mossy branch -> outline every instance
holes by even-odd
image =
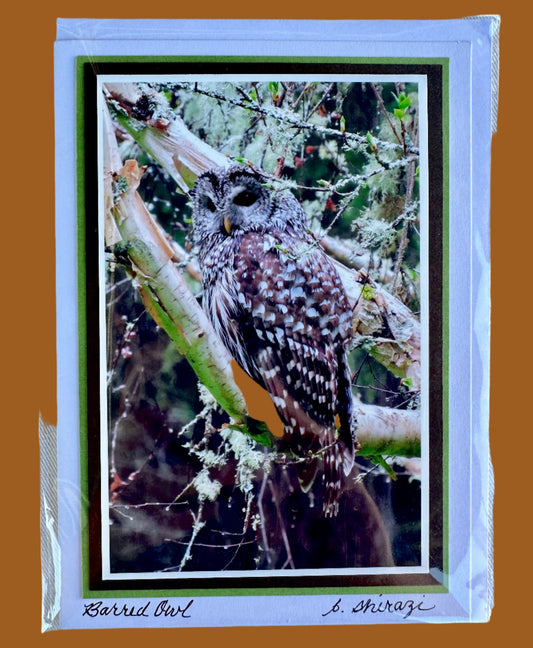
[[[359,134],[321,126],[308,120],[316,110],[321,102],[312,109],[305,119],[299,117],[296,112],[274,106],[262,104],[243,93],[246,96],[236,99],[210,89],[208,90],[190,82],[173,83],[174,88],[178,90],[182,89],[195,92],[211,98],[219,102],[224,102],[232,106],[257,113],[264,117],[269,117],[277,121],[286,123],[294,128],[308,130],[335,139],[341,140],[355,147],[363,147],[367,145],[366,137]],[[375,145],[385,150],[403,150],[403,146],[375,138]],[[418,154],[418,148],[412,146],[407,149],[410,153]]]
[[[194,184],[197,177],[208,168],[229,166],[231,160],[208,145],[190,132],[184,123],[170,108],[164,96],[150,89],[141,90],[137,84],[115,84],[109,83],[104,86],[108,104],[118,122],[153,159],[172,177],[181,191],[187,193]]]
[[[339,262],[334,260],[353,311],[353,347],[363,347],[381,364],[397,377],[403,379],[405,387],[414,392],[420,390],[420,343],[420,323],[411,311],[397,298],[372,281],[366,271],[350,269]],[[388,337],[383,337],[383,331],[388,331]]]
[[[367,457],[382,456],[421,457],[420,414],[419,410],[402,410],[370,405],[357,402],[354,405],[354,417],[357,427],[357,439],[360,447],[359,454]]]

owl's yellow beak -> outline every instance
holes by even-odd
[[[228,217],[224,217],[223,222],[224,228],[228,235],[231,233],[232,225],[231,221]]]

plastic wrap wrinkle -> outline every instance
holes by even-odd
[[[39,423],[40,457],[41,467],[41,557],[42,579],[42,632],[59,629],[60,598],[61,590],[61,552],[58,535],[58,505],[57,474],[57,430],[54,425],[46,424],[40,416]]]
[[[501,20],[500,15],[480,15],[464,18],[467,20],[490,21],[491,58],[491,127],[492,133],[497,133],[497,128],[498,107],[499,99],[499,72],[500,64],[499,43]]]

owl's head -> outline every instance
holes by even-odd
[[[224,237],[235,237],[247,232],[257,232],[262,233],[290,229],[297,232],[306,228],[306,217],[299,203],[291,194],[278,192],[269,187],[267,177],[256,170],[243,165],[233,165],[227,169],[220,168],[209,171],[199,177],[193,191],[193,219],[194,241],[200,245],[205,245],[210,239]]]

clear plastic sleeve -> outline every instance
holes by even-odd
[[[55,52],[58,390],[58,429],[40,422],[41,469],[42,629],[463,622],[488,621],[493,605],[492,524],[493,477],[489,451],[490,227],[490,151],[497,120],[499,17],[482,16],[452,21],[305,21],[59,20]]]

